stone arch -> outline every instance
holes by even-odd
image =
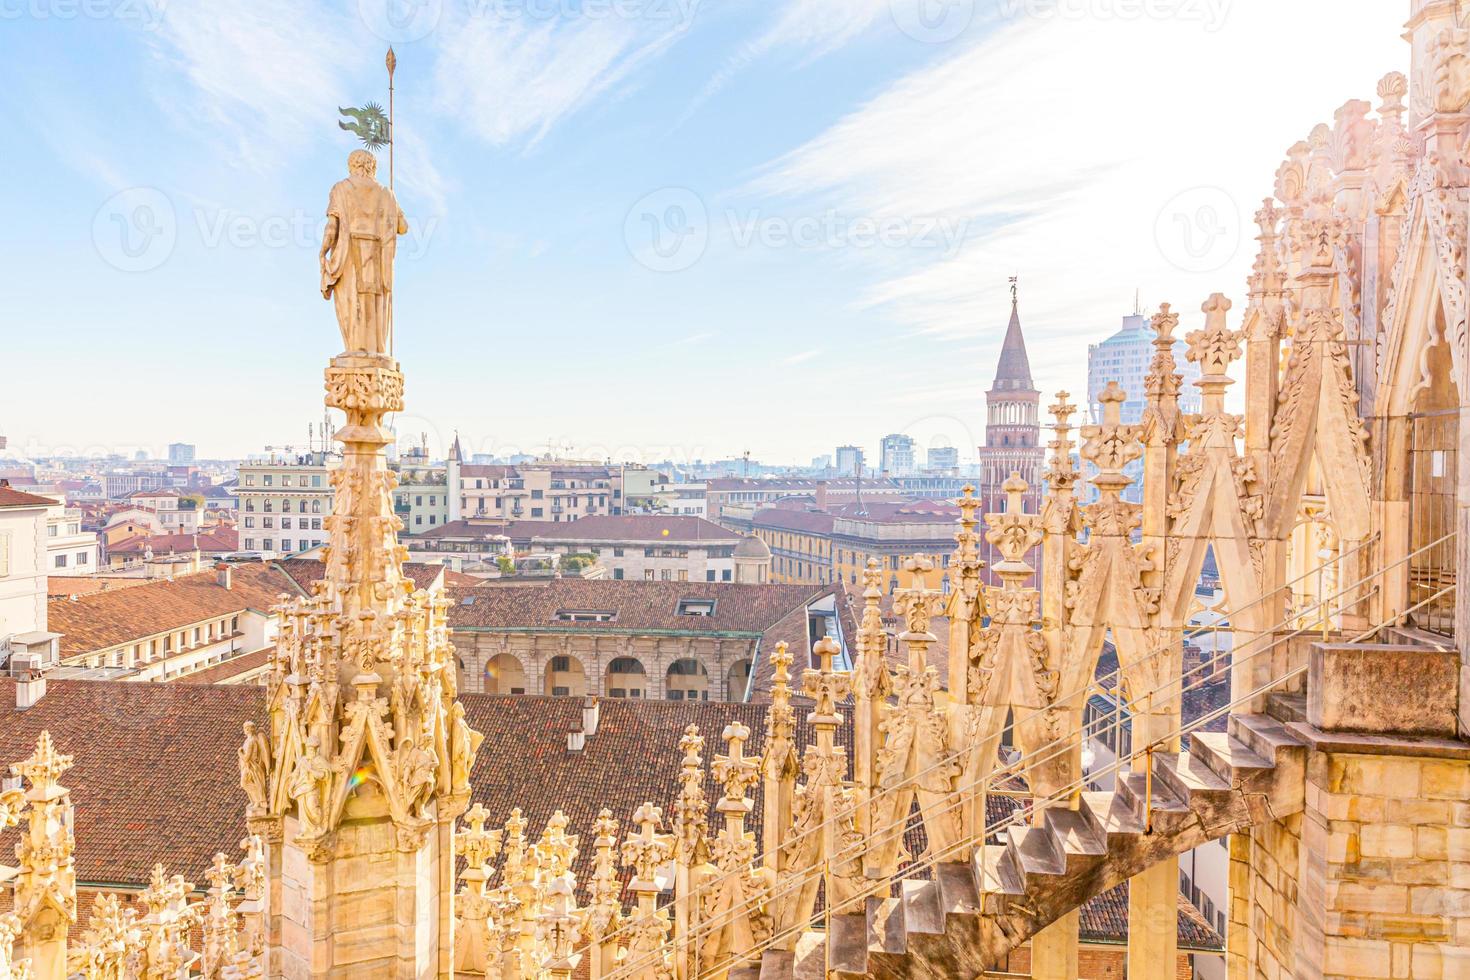
[[[568,653],[558,653],[546,658],[542,674],[542,693],[549,695],[568,696],[585,696],[588,692],[588,673],[582,661],[578,656]]]
[[[710,676],[702,661],[692,657],[683,657],[670,662],[665,675],[665,691],[667,700],[697,700],[708,701],[710,696]]]
[[[750,657],[741,657],[732,662],[726,674],[726,684],[725,699],[734,702],[744,701],[754,663]]]
[[[483,692],[489,694],[503,694],[530,693],[531,689],[527,685],[527,674],[524,664],[515,654],[502,652],[487,660],[483,673]]]
[[[1435,544],[1455,528],[1455,485],[1463,480],[1469,462],[1458,455],[1465,350],[1447,311],[1455,298],[1447,291],[1430,224],[1420,212],[1425,206],[1421,201],[1406,243],[1401,272],[1394,283],[1395,304],[1385,328],[1376,406],[1377,468],[1380,496],[1376,525],[1381,530],[1378,564],[1386,570],[1378,598],[1378,618],[1385,618],[1431,599],[1453,581],[1457,549],[1466,547],[1462,541]],[[1435,628],[1437,621],[1451,619],[1453,598],[1445,597],[1442,608],[1436,600],[1407,615],[1415,624]]]
[[[649,696],[650,688],[648,673],[642,661],[634,656],[621,655],[612,659],[608,664],[604,673],[603,684],[604,693],[609,697],[618,698],[645,698]]]

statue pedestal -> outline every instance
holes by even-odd
[[[381,803],[370,799],[362,810],[382,810],[376,815],[348,812],[340,827],[321,841],[304,845],[296,840],[301,828],[294,817],[286,816],[279,873],[279,942],[271,974],[294,980],[343,980],[374,977],[428,979],[451,976],[453,865],[452,820],[435,821],[417,842],[398,830]]]

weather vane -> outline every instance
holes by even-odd
[[[339,115],[353,118],[354,122],[338,121],[339,129],[355,134],[367,149],[375,154],[386,145],[389,153],[389,163],[390,189],[394,184],[394,131],[393,127],[394,111],[394,74],[396,67],[396,56],[390,45],[385,60],[389,81],[389,106],[386,116],[380,103],[370,101],[359,107],[339,107]]]
[[[1010,290],[1012,295],[1013,304],[1018,301],[1018,276],[1009,277]]]

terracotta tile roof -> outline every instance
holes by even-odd
[[[417,541],[447,538],[457,539],[488,540],[507,535],[509,526],[520,525],[529,525],[553,527],[553,522],[517,522],[495,521],[491,523],[479,519],[453,521],[423,532],[403,537],[403,543],[412,546]]]
[[[769,656],[779,642],[786,642],[793,657],[793,684],[799,684],[799,671],[809,666],[816,666],[810,651],[815,639],[810,634],[807,604],[798,606],[764,632],[757,657],[750,689],[751,701],[768,702],[775,671]],[[812,600],[836,594],[835,607],[844,644],[850,655],[854,655],[857,624],[852,614],[850,597],[844,585],[839,582],[826,586],[805,588],[820,588]]]
[[[467,464],[460,467],[461,477],[500,479],[512,478],[519,475],[517,468],[509,465],[477,465]]]
[[[183,576],[173,581],[154,581],[137,587],[90,593],[73,600],[52,598],[48,603],[49,629],[62,634],[61,654],[64,658],[103,649],[249,609],[265,612],[275,605],[280,594],[294,592],[291,580],[277,568],[261,563],[232,565],[232,588],[221,587],[214,571]]]
[[[132,499],[137,498],[141,499],[163,497],[181,497],[184,495],[176,489],[172,488],[162,488],[155,490],[142,490],[136,491],[128,495],[126,499]]]
[[[244,823],[235,757],[244,720],[262,720],[264,701],[259,688],[51,680],[45,698],[25,712],[15,712],[13,682],[0,678],[0,760],[7,764],[27,758],[41,729],[50,729],[59,751],[74,756],[75,765],[61,780],[74,794],[78,877],[85,883],[137,886],[145,882],[152,861],[160,859],[195,882],[218,850],[235,858]],[[13,829],[0,845],[9,854]]]
[[[448,621],[452,629],[574,628],[580,631],[662,630],[701,633],[724,632],[761,634],[823,593],[825,587],[815,586],[613,580],[553,579],[491,580],[476,589],[452,590]],[[680,615],[677,608],[683,599],[714,599],[715,607],[712,616]],[[615,614],[610,622],[570,622],[558,618],[559,611],[605,611]]]
[[[64,597],[148,585],[151,580],[144,578],[130,578],[119,576],[95,575],[97,576],[48,576],[47,594],[49,598]]]
[[[668,541],[685,542],[715,540],[724,542],[739,541],[740,535],[702,518],[689,516],[627,515],[623,516],[587,516],[574,521],[554,524],[552,530],[543,531],[535,536],[535,540],[580,541],[628,541],[651,542]]]
[[[58,502],[50,498],[20,491],[6,485],[0,485],[0,508],[16,508],[47,507],[56,506]]]
[[[196,534],[182,534],[138,535],[108,547],[109,554],[143,552],[151,549],[155,556],[185,553],[191,553],[196,550],[206,553],[227,553],[239,550],[239,535],[235,529],[221,526],[205,528]]]
[[[798,510],[787,508],[767,508],[756,512],[752,519],[752,527],[794,531],[820,535],[831,535],[835,522],[835,517],[831,513],[814,510]]]
[[[1128,905],[1129,885],[1125,882],[1086,903],[1082,909],[1079,937],[1084,942],[1115,944],[1126,943],[1128,934]],[[1182,951],[1223,951],[1225,941],[1204,918],[1202,914],[1180,894],[1178,898],[1178,945]]]
[[[275,648],[269,647],[227,660],[213,666],[177,678],[173,683],[196,684],[221,684],[230,682],[242,675],[264,670],[268,665]]]
[[[271,563],[292,581],[303,594],[309,593],[312,585],[324,576],[324,562],[312,559],[282,559]],[[433,588],[445,571],[444,565],[413,562],[406,562],[403,566],[404,573],[414,584],[417,589],[428,590]]]
[[[262,721],[265,696],[261,687],[73,681],[52,681],[43,700],[25,712],[14,711],[13,681],[0,677],[0,762],[15,762],[28,756],[41,729],[50,729],[59,751],[73,755],[76,764],[61,781],[71,789],[76,811],[76,864],[79,884],[142,887],[155,861],[197,883],[217,851],[235,857],[243,828],[243,799],[239,789],[236,753],[244,720]],[[719,737],[725,726],[738,720],[753,732],[746,752],[756,754],[763,739],[767,706],[758,704],[605,700],[600,703],[598,728],[578,753],[566,749],[566,734],[583,729],[583,698],[462,694],[468,722],[485,736],[472,776],[475,800],[489,809],[491,825],[503,824],[513,806],[522,807],[533,841],[558,807],[585,841],[599,809],[609,806],[625,830],[636,807],[650,800],[669,813],[678,788],[678,742],[688,724],[696,724],[704,737],[705,787],[712,829],[721,826],[712,808],[722,793],[709,771],[715,755],[725,750]],[[1118,943],[1127,932],[1126,884],[1086,904],[1081,915],[1084,941]],[[1222,941],[1181,898],[1179,933],[1181,949],[1220,949]],[[583,846],[575,867],[580,883],[588,881],[593,848]],[[1016,807],[1012,800],[992,796],[988,813],[995,820]],[[798,744],[806,745],[814,735],[798,711]],[[853,738],[850,719],[838,733],[837,742],[850,748]],[[0,834],[0,849],[8,850],[16,830]],[[749,821],[761,848],[761,820]],[[760,814],[760,786],[752,794]],[[922,839],[909,841],[917,854]]]

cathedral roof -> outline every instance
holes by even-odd
[[[1012,312],[1003,343],[995,377],[991,390],[997,392],[1008,391],[1036,392],[1032,379],[1028,356],[1019,318],[1017,302],[1013,299]]]

